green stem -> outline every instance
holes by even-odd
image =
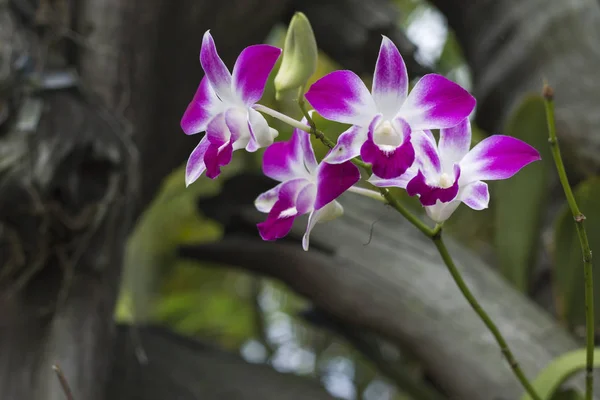
[[[437,226],[436,229],[437,233],[431,237],[457,286],[470,305],[494,337],[513,372],[532,399],[537,400],[541,399],[523,372],[515,358],[506,341],[495,324],[487,313],[476,299],[466,284],[456,266],[443,241],[441,227]]]
[[[585,400],[591,400],[593,396],[593,376],[595,335],[594,312],[593,275],[592,254],[584,224],[585,217],[580,211],[570,186],[561,154],[556,131],[554,111],[553,90],[550,86],[544,85],[543,93],[549,134],[549,143],[558,173],[561,184],[565,193],[566,198],[574,219],[583,257],[585,296],[586,330],[586,385]]]

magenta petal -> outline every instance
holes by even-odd
[[[204,157],[210,143],[205,135],[196,147],[192,152],[189,157],[187,162],[185,174],[185,179],[186,187],[196,181],[202,174],[206,169],[204,162]]]
[[[232,144],[233,143],[229,142],[220,146],[211,143],[208,147],[205,154],[204,158],[204,162],[206,166],[206,173],[207,177],[213,179],[217,177],[220,173],[220,167],[224,166],[230,163],[232,158]]]
[[[443,169],[447,169],[460,162],[465,155],[469,152],[471,141],[471,128],[469,119],[467,117],[457,125],[453,127],[440,130],[440,138],[438,147],[441,160],[443,164]]]
[[[447,188],[442,188],[428,185],[425,177],[421,171],[409,182],[406,188],[407,192],[410,196],[419,195],[421,204],[425,206],[432,206],[436,204],[437,200],[439,200],[443,203],[449,202],[455,199],[459,190],[459,184],[458,184],[461,172],[459,167],[455,166],[455,180],[453,185]]]
[[[225,101],[232,99],[231,86],[231,74],[218,54],[216,48],[214,41],[209,30],[204,33],[200,55],[200,62],[205,73],[212,87],[220,98]]]
[[[373,173],[377,176],[384,179],[390,179],[398,177],[406,172],[406,171],[413,163],[415,159],[415,151],[411,142],[411,133],[407,126],[403,134],[403,142],[397,147],[384,150],[373,141],[373,132],[376,122],[370,126],[367,138],[361,149],[360,153],[363,160],[372,165]]]
[[[267,177],[280,181],[285,181],[300,178],[310,179],[311,175],[316,170],[316,161],[308,133],[295,129],[290,140],[281,142],[274,143],[266,149],[263,158],[263,171]]]
[[[361,79],[353,71],[343,70],[332,72],[315,82],[309,89],[305,96],[316,111],[325,118],[339,122],[362,126],[369,124],[376,112],[376,107],[371,95]]]
[[[205,131],[209,122],[220,110],[221,103],[210,85],[207,76],[203,77],[195,94],[192,100],[189,104],[180,122],[181,127],[185,134],[190,135]]]
[[[459,196],[461,201],[471,208],[475,210],[482,210],[488,207],[488,205],[490,198],[489,193],[488,186],[485,182],[477,181],[468,185],[460,190]]]
[[[300,214],[296,206],[297,198],[299,194],[310,182],[303,179],[298,179],[286,182],[280,186],[277,200],[271,209],[265,221],[257,225],[260,234],[263,239],[269,241],[278,239],[287,235],[291,229],[295,218]]]
[[[206,135],[211,144],[216,145],[217,148],[230,141],[231,137],[231,133],[226,123],[225,114],[227,113],[220,113],[211,120],[207,126]]]
[[[273,46],[261,44],[262,45],[253,45],[244,49],[238,57],[233,69],[233,83],[235,90],[238,95],[246,105],[251,105],[257,102],[262,97],[267,79],[281,53],[281,49]]]
[[[541,159],[537,150],[528,144],[520,140],[513,137],[501,135],[494,135],[485,139],[476,145],[461,161],[460,165],[464,175],[463,180],[465,184],[475,181],[482,180],[497,180],[510,178],[522,168],[528,164]]]
[[[318,187],[316,201],[313,207],[318,210],[337,198],[350,187],[360,180],[360,172],[354,164],[348,161],[340,164],[335,164],[321,163],[318,172]]]
[[[367,138],[367,128],[356,126],[351,126],[350,128],[341,134],[338,138],[336,146],[326,155],[323,161],[329,163],[338,164],[349,160],[360,155],[360,151],[361,147]]]
[[[429,74],[422,77],[410,93],[402,107],[400,114],[410,125],[413,130],[436,129],[453,127],[469,116],[475,107],[476,101],[468,92],[457,84],[440,75],[434,74]]]
[[[416,176],[419,170],[414,162],[413,165],[407,169],[405,173],[396,178],[386,179],[381,178],[373,174],[367,181],[373,185],[379,187],[397,187],[405,189],[410,181]]]
[[[409,80],[405,64],[395,44],[387,37],[383,36],[373,78],[372,92],[373,98],[377,106],[379,112],[383,114],[385,119],[392,119],[398,112],[407,96]]]
[[[434,137],[429,135],[423,131],[412,132],[411,139],[416,155],[416,159],[420,169],[423,173],[426,179],[432,179],[438,176],[442,171],[441,163]]]

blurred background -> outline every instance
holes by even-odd
[[[583,276],[579,246],[547,146],[547,127],[540,91],[545,81],[555,88],[559,134],[572,184],[585,216],[593,251],[600,240],[600,160],[598,79],[600,4],[594,0],[432,0],[223,0],[146,0],[0,0],[0,246],[0,383],[2,399],[63,399],[66,391],[49,367],[59,365],[75,399],[186,399],[513,400],[522,393],[503,360],[500,351],[453,284],[430,243],[385,206],[346,193],[341,200],[347,212],[341,221],[316,227],[309,255],[300,248],[303,218],[288,239],[262,244],[254,225],[264,217],[253,211],[253,198],[274,184],[260,175],[262,153],[236,153],[217,181],[204,177],[185,189],[183,165],[202,135],[184,136],[178,123],[203,74],[198,57],[203,32],[210,28],[221,56],[230,69],[241,49],[253,43],[267,43],[282,47],[288,22],[295,11],[303,11],[311,21],[320,50],[319,66],[311,82],[336,69],[353,69],[369,87],[382,35],[392,38],[404,57],[413,84],[426,73],[441,73],[471,91],[479,101],[473,117],[473,145],[490,134],[514,135],[536,147],[544,158],[508,181],[491,183],[491,208],[477,213],[462,205],[445,227],[452,239],[451,248],[469,284],[505,334],[528,376],[533,377],[557,355],[581,346],[584,331]],[[271,75],[261,103],[299,119],[301,114],[293,98],[276,99]],[[335,139],[346,127],[315,116],[318,127]],[[576,382],[560,391],[553,399],[576,399]],[[267,119],[285,141],[292,129],[276,120]],[[397,191],[406,206],[426,218],[416,201]],[[328,150],[314,140],[318,159]]]

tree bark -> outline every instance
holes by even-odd
[[[489,399],[517,399],[522,393],[522,389],[508,368],[495,341],[461,295],[431,243],[392,210],[370,200],[347,194],[341,198],[345,211],[343,218],[316,226],[311,236],[311,251],[303,252],[299,244],[262,242],[254,236],[234,234],[220,242],[184,248],[181,253],[187,257],[230,265],[277,278],[311,300],[318,307],[351,325],[380,335],[411,350],[424,364],[426,369],[448,394],[463,399],[477,399],[484,392]],[[479,259],[454,242],[449,241],[450,250],[471,289],[503,333],[527,375],[532,379],[556,356],[578,347],[578,343],[544,311],[514,289]],[[247,209],[243,213],[250,226],[265,217]],[[292,237],[300,238],[305,228],[305,219],[293,226]],[[317,247],[331,251],[331,255],[316,251]]]
[[[600,61],[600,46],[596,40],[600,35],[600,3],[595,0],[480,0],[473,2],[458,0],[434,0],[433,2],[446,16],[450,25],[456,32],[474,76],[474,89],[478,102],[477,120],[481,127],[491,132],[501,130],[508,114],[517,105],[523,94],[530,92],[540,93],[544,79],[555,89],[556,115],[560,137],[570,150],[569,161],[582,173],[596,173],[600,171],[600,135],[597,130],[600,125],[600,99],[598,95],[600,78],[597,66]]]

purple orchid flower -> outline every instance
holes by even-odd
[[[421,78],[409,95],[408,93],[409,81],[405,64],[397,48],[391,40],[383,36],[374,74],[371,94],[362,81],[355,73],[346,70],[332,72],[314,83],[306,94],[306,98],[317,112],[327,119],[353,125],[339,137],[337,144],[324,161],[331,163],[341,163],[360,155],[365,162],[372,164],[374,174],[381,178],[394,178],[403,174],[413,162],[415,155],[411,140],[411,132],[419,130],[448,128],[457,124],[469,115],[475,107],[475,99],[465,90],[455,83],[438,74],[428,74]]]
[[[210,32],[206,31],[203,38],[200,54],[200,62],[205,73],[193,98],[181,119],[181,126],[185,134],[190,135],[206,131],[205,135],[189,157],[186,168],[186,187],[198,179],[205,170],[208,178],[216,178],[220,173],[220,167],[230,163],[233,151],[244,148],[249,152],[253,152],[262,147],[270,145],[278,134],[276,130],[269,127],[264,117],[251,107],[262,97],[267,79],[281,53],[281,49],[268,45],[255,45],[245,48],[237,59],[231,74],[219,56]]]
[[[360,179],[360,173],[357,167],[349,161],[337,164],[317,163],[309,135],[299,129],[295,129],[291,139],[286,142],[276,142],[266,149],[263,160],[263,172],[269,177],[282,183],[272,189],[260,195],[255,201],[255,205],[260,212],[268,213],[267,220],[257,225],[262,239],[269,241],[281,238],[288,234],[296,217],[310,212],[307,229],[303,239],[303,250],[308,250],[310,233],[317,222],[331,220],[343,214],[343,208],[335,199],[348,189]]]
[[[470,120],[466,119],[454,127],[440,130],[440,137],[438,145],[430,131],[413,132],[413,142],[417,155],[415,164],[400,177],[395,179],[381,179],[373,177],[368,180],[373,184],[382,187],[395,186],[405,188],[410,196],[418,195],[421,203],[425,208],[428,215],[438,224],[447,220],[462,202],[474,210],[481,210],[488,207],[489,199],[488,185],[483,180],[498,180],[510,178],[526,165],[541,159],[538,151],[527,143],[513,137],[501,135],[493,135],[483,140],[469,151],[471,140]]]

